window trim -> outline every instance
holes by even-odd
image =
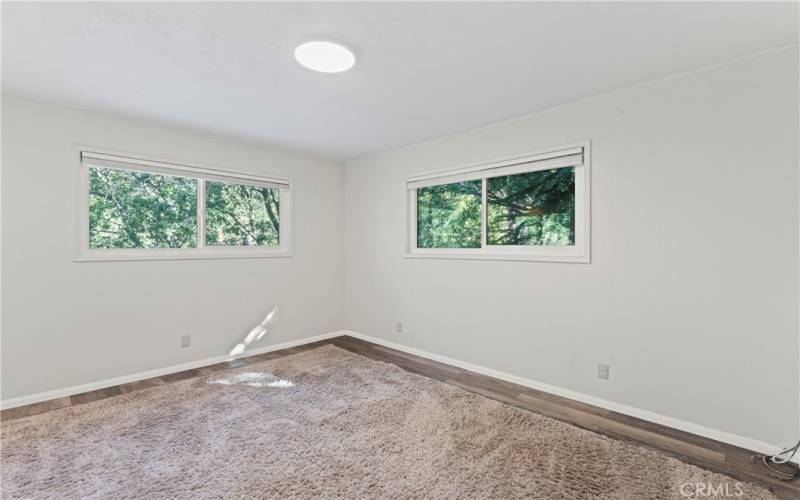
[[[591,143],[587,141],[474,163],[458,167],[424,173],[406,178],[407,222],[405,258],[497,260],[591,263]],[[543,246],[487,245],[487,202],[486,198],[487,178],[554,168],[559,164],[558,159],[575,155],[580,153],[584,156],[582,164],[575,167],[575,202],[576,206],[575,227],[576,242],[574,246]],[[417,248],[417,189],[413,186],[441,179],[436,185],[450,183],[468,179],[482,178],[481,207],[481,248]],[[497,169],[505,169],[504,173],[497,173]],[[529,167],[519,167],[530,162]]]
[[[259,174],[230,170],[182,161],[165,160],[128,153],[81,145],[75,147],[76,175],[76,229],[75,262],[171,260],[262,258],[291,257],[293,244],[293,181],[291,177]],[[89,167],[83,162],[84,153],[93,157],[124,159],[129,166],[121,169],[150,173],[186,177],[197,181],[197,247],[189,248],[107,249],[93,249],[89,247]],[[205,244],[205,222],[206,216],[205,181],[215,181],[272,187],[280,190],[279,207],[280,215],[279,246],[209,246]]]

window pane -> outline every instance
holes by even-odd
[[[278,189],[220,182],[206,181],[206,244],[210,246],[277,246],[279,242],[279,199],[280,193]]]
[[[197,180],[164,175],[125,171],[105,168],[91,167],[89,171],[89,248],[182,248],[195,247],[197,240]]]
[[[487,180],[487,196],[488,212],[487,243],[491,245],[517,245],[570,246],[575,244],[575,167],[560,168],[492,178]]]
[[[481,180],[470,181],[427,187],[417,189],[417,248],[481,248],[481,223],[480,219],[481,203]]]

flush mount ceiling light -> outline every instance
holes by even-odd
[[[355,63],[355,56],[352,50],[338,42],[322,40],[317,40],[304,43],[298,46],[295,50],[294,54],[297,61],[303,66],[312,70],[327,73],[337,73],[346,71],[353,67]]]

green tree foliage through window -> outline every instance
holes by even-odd
[[[197,239],[197,180],[165,175],[92,167],[89,171],[89,248],[182,248],[195,247]]]
[[[487,243],[491,245],[518,245],[569,246],[575,244],[575,167],[565,167],[492,178],[487,179],[487,198],[488,210]]]
[[[481,248],[481,180],[425,187],[417,189],[417,248]]]
[[[210,246],[228,245],[233,246],[275,246],[279,244],[279,201],[280,191],[274,188],[206,181],[206,244]]]

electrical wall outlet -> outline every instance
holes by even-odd
[[[184,348],[189,347],[191,344],[191,336],[189,335],[185,335],[181,336],[181,347]]]
[[[598,367],[598,378],[601,379],[608,380],[609,378],[609,373],[610,369],[609,365],[603,364],[599,364]]]
[[[397,321],[396,324],[396,332],[398,333],[402,333],[403,331],[403,324],[401,321]]]

